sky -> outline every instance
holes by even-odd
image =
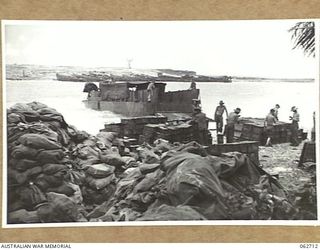
[[[4,33],[5,64],[31,64],[65,66],[104,67],[127,67],[127,60],[132,59],[131,68],[147,69],[170,68],[174,69],[195,70],[198,74],[217,75],[298,78],[315,78],[317,64],[315,58],[305,56],[302,50],[293,50],[293,42],[288,31],[297,21],[291,20],[254,21],[130,21],[89,22],[79,21],[52,21],[46,22],[34,21],[12,22],[8,21],[5,25]]]

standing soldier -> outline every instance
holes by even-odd
[[[227,143],[232,143],[234,139],[234,126],[237,122],[238,124],[238,118],[240,117],[239,112],[240,114],[241,110],[240,108],[236,108],[234,111],[229,114],[227,118],[227,122],[225,130],[226,137]]]
[[[269,114],[266,117],[264,124],[265,130],[267,135],[267,139],[265,147],[266,146],[272,146],[271,142],[272,140],[273,128],[277,121],[276,117],[275,116],[275,110],[273,109],[271,109]]]
[[[291,146],[298,146],[299,144],[298,136],[299,122],[300,118],[299,114],[297,110],[297,107],[293,106],[291,109],[292,113],[293,112],[292,116],[289,117],[290,120],[292,120],[291,129]]]
[[[219,106],[216,107],[215,114],[215,118],[217,133],[221,133],[223,128],[223,117],[224,111],[226,112],[226,116],[228,117],[228,113],[223,101],[222,100],[219,102]]]
[[[194,108],[194,112],[191,123],[192,122],[195,126],[195,129],[197,140],[200,144],[205,145],[207,144],[207,142],[206,138],[208,130],[207,125],[207,119],[205,114],[201,112],[201,108],[200,107],[196,107]]]
[[[278,114],[278,110],[280,109],[280,105],[278,104],[276,104],[274,108],[274,116],[277,120],[278,121],[279,121]]]
[[[191,84],[189,89],[192,90],[196,89],[196,83],[193,79],[191,82]]]
[[[149,102],[151,102],[152,98],[154,94],[155,85],[155,81],[153,80],[148,84],[147,91],[148,95],[147,100]]]
[[[315,141],[315,131],[317,130],[315,128],[316,124],[315,126],[316,115],[314,111],[313,114],[313,125],[311,133],[311,140],[314,141]]]

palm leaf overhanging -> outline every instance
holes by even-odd
[[[313,55],[311,56],[315,57],[315,23],[313,22],[297,22],[293,27],[289,29],[289,32],[292,32],[292,37],[291,37],[294,42],[294,46],[293,49],[299,48],[302,49],[307,56]]]

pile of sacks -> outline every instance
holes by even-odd
[[[7,110],[8,172],[8,223],[69,222],[99,221],[170,220],[225,220],[248,219],[293,219],[297,211],[286,198],[284,191],[277,181],[250,161],[248,157],[240,153],[227,153],[218,157],[209,155],[203,147],[194,141],[187,144],[171,143],[158,138],[152,146],[145,144],[131,152],[114,133],[102,132],[92,136],[67,124],[59,112],[40,103],[34,102],[26,104],[18,104]]]
[[[276,180],[252,163],[246,155],[236,152],[224,154],[218,157],[208,155],[201,145],[194,142],[181,145],[173,145],[162,141],[151,150],[146,147],[140,149],[142,153],[140,158],[141,162],[138,167],[130,168],[125,171],[117,184],[114,196],[107,200],[86,216],[91,221],[137,221],[200,220],[256,220],[279,219],[291,219],[296,212],[292,204],[288,201],[282,188]]]
[[[74,127],[66,123],[62,115],[55,110],[37,102],[23,104],[17,104],[7,110],[7,152],[8,158],[8,223],[68,222],[79,222],[88,221],[86,214],[96,206],[113,196],[118,179],[117,175],[125,170],[126,166],[133,166],[137,163],[128,150],[120,155],[120,151],[125,150],[122,141],[117,138],[114,133],[102,132],[93,137],[84,131],[79,131]]]
[[[76,144],[79,138],[89,136],[84,132],[78,131],[73,127],[68,125],[64,120],[63,116],[59,112],[40,103],[33,102],[28,104],[17,104],[7,110],[7,149],[8,169],[7,173],[8,181],[8,223],[62,222],[81,221],[86,221],[83,215],[82,197],[80,187],[68,178],[69,174],[72,170],[72,167],[68,152],[68,147]]]

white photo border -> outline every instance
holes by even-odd
[[[316,66],[317,66],[315,78],[316,90],[318,98],[317,100],[316,115],[316,174],[317,196],[317,220],[214,220],[192,221],[149,221],[139,222],[135,221],[127,222],[85,222],[63,223],[44,223],[22,224],[8,224],[7,221],[7,151],[7,127],[6,104],[6,74],[5,37],[5,25],[29,25],[33,24],[42,25],[52,24],[54,22],[60,23],[65,22],[88,23],[117,22],[182,22],[180,21],[169,21],[165,20],[161,21],[88,21],[62,20],[55,20],[51,21],[43,20],[1,20],[1,35],[2,39],[1,43],[2,53],[2,88],[3,94],[2,98],[3,102],[2,104],[3,108],[2,112],[3,132],[2,173],[2,228],[27,228],[72,227],[108,227],[131,226],[217,226],[275,226],[316,226],[320,225],[320,197],[319,193],[320,188],[319,179],[320,172],[319,159],[320,159],[319,144],[320,118],[319,109],[320,101],[319,103],[320,67],[320,19],[265,19],[261,20],[193,20],[189,22],[198,22],[207,21],[218,22],[259,21],[285,21],[287,20],[299,22],[306,21],[310,21],[315,22],[315,30]]]

